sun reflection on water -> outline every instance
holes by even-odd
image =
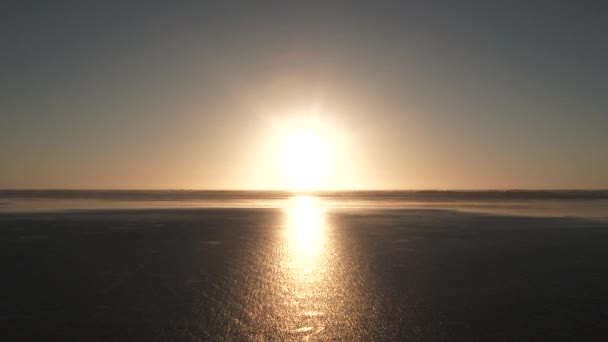
[[[285,259],[288,300],[289,314],[287,318],[288,329],[293,333],[311,335],[320,334],[325,328],[325,320],[328,313],[330,303],[328,289],[330,265],[330,258],[328,258],[328,230],[325,212],[318,198],[309,196],[298,196],[290,199],[286,212],[286,248]]]
[[[308,196],[298,196],[291,199],[287,214],[288,216],[287,228],[289,247],[293,257],[304,263],[312,263],[314,260],[309,259],[319,255],[320,249],[324,243],[324,231],[325,227],[324,214],[317,198]]]

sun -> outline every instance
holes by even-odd
[[[282,165],[289,187],[293,190],[317,190],[322,188],[329,172],[330,161],[329,154],[329,146],[326,139],[316,130],[311,128],[307,128],[292,132],[286,135],[283,147],[282,156]]]

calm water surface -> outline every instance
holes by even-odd
[[[5,192],[0,192],[5,213],[0,215],[0,264],[5,276],[0,286],[0,329],[12,340],[260,340],[449,340],[544,340],[601,339],[608,336],[604,329],[608,322],[608,227],[605,192],[439,193],[334,193],[315,196],[274,193],[105,192]]]
[[[560,190],[556,191],[532,191],[522,190],[500,191],[344,191],[305,193],[307,194],[278,191],[206,191],[154,190],[146,191],[106,190],[0,190],[0,212],[23,212],[83,209],[152,209],[175,208],[285,208],[291,206],[291,198],[301,196],[318,198],[317,205],[332,209],[441,209],[514,215],[553,216],[574,216],[594,218],[608,218],[608,191],[603,190],[587,191]]]

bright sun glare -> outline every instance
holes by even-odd
[[[288,181],[291,188],[297,190],[311,190],[321,188],[328,175],[329,169],[329,151],[327,142],[318,132],[313,129],[306,129],[299,131],[293,132],[287,135],[284,143],[282,159],[283,168]]]

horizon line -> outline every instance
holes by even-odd
[[[456,188],[452,189],[426,188],[396,189],[314,189],[307,190],[303,189],[299,190],[293,189],[210,189],[166,188],[0,188],[0,191],[191,191],[220,192],[236,191],[243,192],[257,192],[261,191],[268,192],[285,192],[300,193],[323,192],[398,192],[417,191],[421,192],[426,191],[446,192],[450,191],[455,192],[489,192],[493,191],[497,192],[520,191],[608,191],[608,188],[514,188],[498,188],[478,189]]]

